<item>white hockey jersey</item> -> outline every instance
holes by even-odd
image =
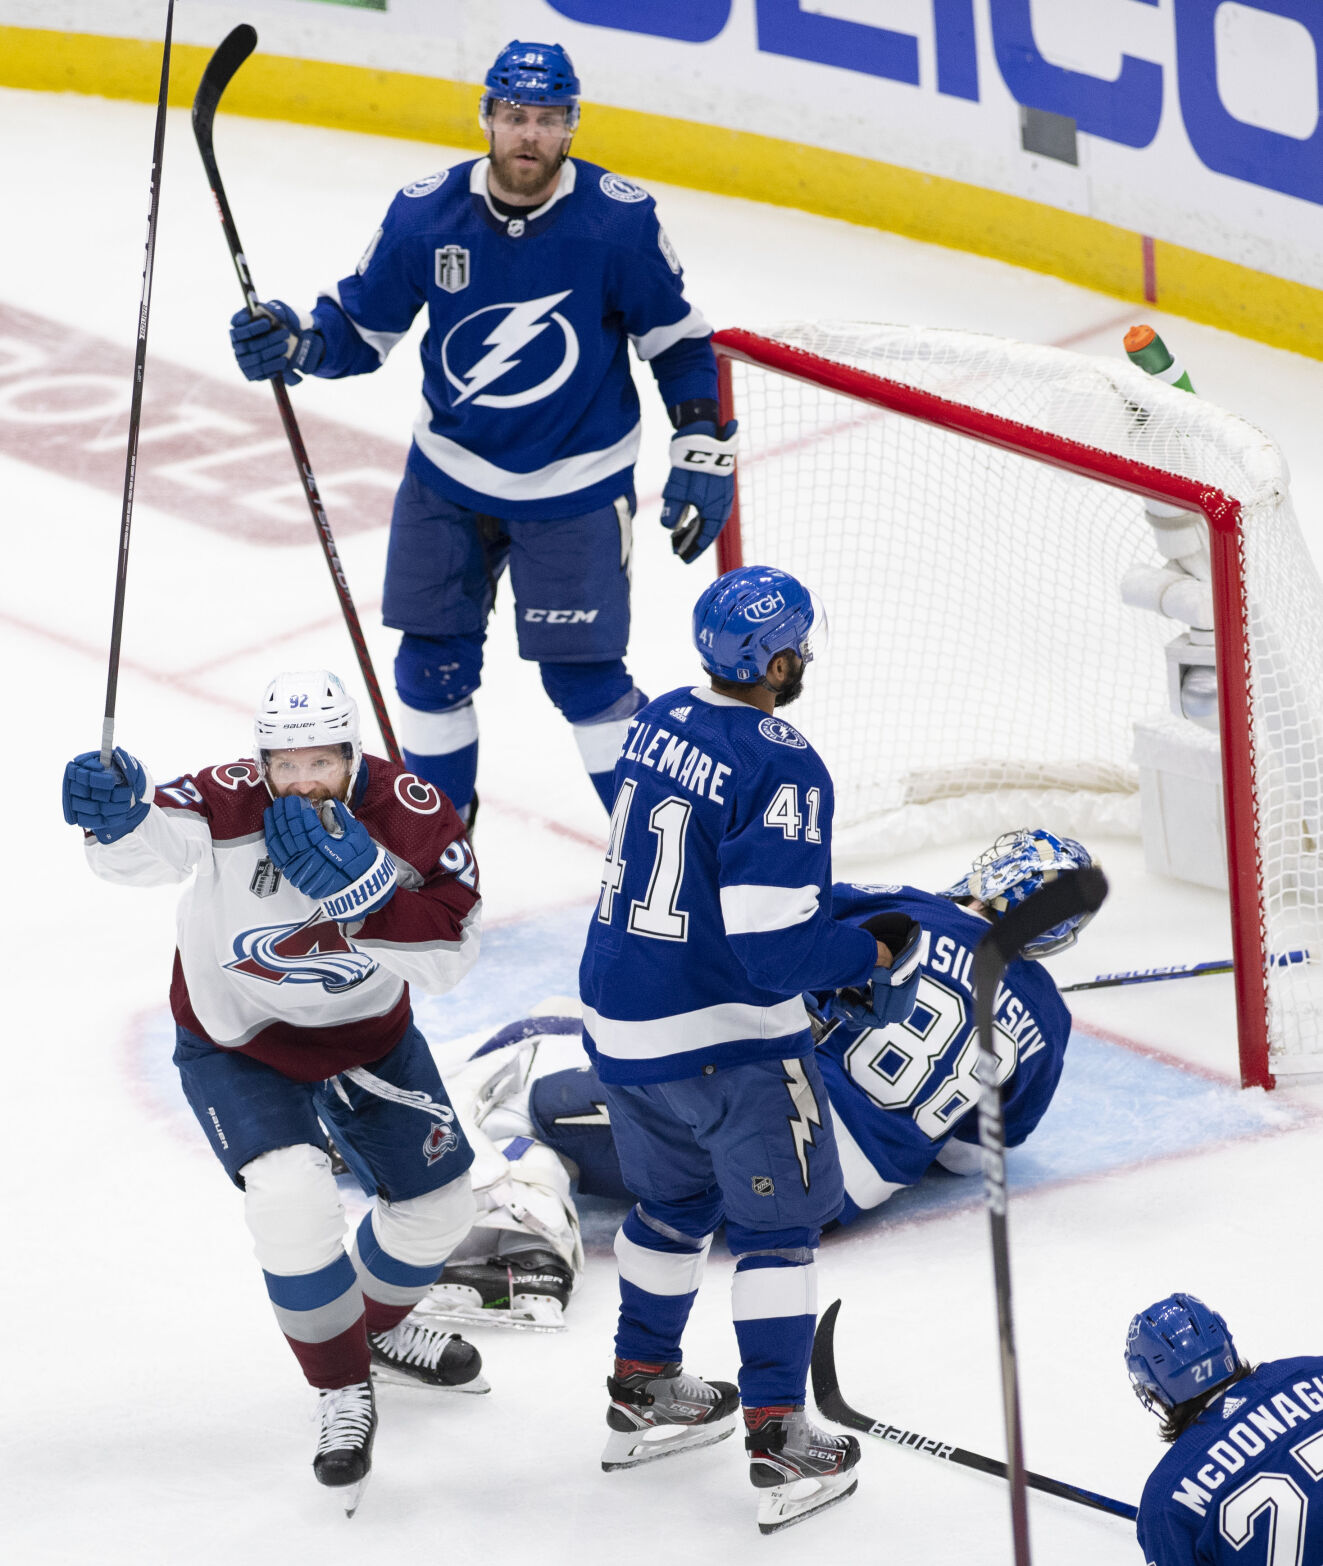
[[[388,849],[398,866],[397,892],[383,908],[361,920],[341,925],[321,918],[318,903],[292,887],[267,857],[263,818],[270,799],[253,761],[222,764],[159,786],[148,815],[135,831],[109,846],[87,838],[88,862],[101,879],[124,884],[153,885],[195,879],[179,903],[171,1006],[177,1023],[217,1046],[247,1053],[296,1081],[316,1081],[381,1058],[402,1038],[410,1016],[409,985],[433,994],[450,990],[472,965],[478,953],[481,919],[476,863],[455,810],[436,788],[387,760],[364,756],[351,808],[376,842]]]

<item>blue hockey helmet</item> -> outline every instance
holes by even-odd
[[[1224,1318],[1193,1295],[1179,1293],[1170,1295],[1132,1317],[1127,1334],[1124,1360],[1133,1390],[1146,1409],[1168,1411],[1196,1396],[1216,1389],[1239,1369],[1241,1362]]]
[[[566,131],[571,132],[578,126],[580,83],[568,54],[561,45],[523,42],[514,40],[501,50],[485,78],[479,120],[486,129],[496,102],[507,102],[533,106],[563,106],[566,110]]]
[[[1089,868],[1093,862],[1087,850],[1074,839],[1058,837],[1042,828],[1005,832],[975,860],[967,875],[939,895],[952,899],[975,898],[1002,915],[1021,903],[1062,870]],[[1092,917],[1092,911],[1075,915],[1052,928],[1023,948],[1023,957],[1040,958],[1063,950],[1074,944],[1080,931]]]
[[[826,617],[808,589],[794,577],[773,567],[749,566],[724,573],[705,589],[693,607],[692,638],[707,673],[732,682],[755,683],[764,676],[773,658],[782,651],[792,651],[807,663],[813,658],[810,632],[820,641]]]

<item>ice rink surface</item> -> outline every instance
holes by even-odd
[[[94,881],[56,800],[63,761],[98,742],[119,515],[118,486],[95,461],[121,462],[144,234],[152,113],[146,106],[0,91],[5,245],[0,250],[0,492],[8,549],[0,617],[11,741],[3,841],[10,966],[3,1141],[11,1230],[0,1548],[16,1564],[393,1562],[426,1552],[457,1560],[726,1559],[738,1548],[781,1559],[994,1564],[1011,1558],[1004,1485],[867,1439],[858,1496],[800,1530],[760,1540],[738,1439],[676,1463],[607,1477],[598,1468],[615,1293],[608,1210],[586,1213],[590,1266],[559,1338],[481,1333],[492,1395],[449,1399],[385,1388],[371,1490],[349,1525],[311,1479],[310,1396],[274,1326],[234,1191],[212,1160],[174,1085],[166,1003],[176,892],[119,890]],[[1323,1102],[1317,1090],[1239,1093],[1229,977],[1082,995],[1063,1088],[1035,1139],[1014,1157],[1011,1227],[1027,1457],[1032,1468],[1133,1502],[1161,1449],[1121,1370],[1124,1329],[1132,1311],[1179,1287],[1215,1303],[1252,1360],[1321,1350],[1310,1308],[1323,1283],[1310,1197],[1323,1155]],[[353,664],[310,525],[287,495],[253,492],[252,475],[281,436],[268,391],[240,383],[224,331],[237,289],[183,112],[172,114],[166,157],[117,736],[162,778],[246,753],[258,687],[277,668]],[[1028,272],[772,206],[658,188],[692,298],[715,324],[755,327],[817,316],[951,325],[1116,357],[1125,325],[1147,318],[1185,361],[1203,395],[1256,421],[1284,446],[1311,550],[1323,558],[1322,365]],[[493,623],[480,709],[485,955],[459,991],[418,1008],[443,1064],[504,1023],[573,994],[579,935],[598,882],[604,822],[566,728],[514,652],[507,595]],[[820,1300],[844,1297],[838,1354],[845,1396],[867,1412],[947,1442],[1002,1456],[995,1314],[984,1212],[972,1183],[930,1182],[822,1248]],[[397,187],[465,155],[433,146],[220,117],[217,153],[259,291],[307,308],[317,288],[350,271]],[[319,475],[341,470],[350,500],[328,508],[384,683],[395,639],[376,624],[388,502],[419,396],[415,334],[374,377],[304,384],[293,394]],[[1094,842],[1115,892],[1057,978],[1230,955],[1224,898],[1146,876],[1137,843]],[[668,427],[646,370],[631,670],[654,693],[694,677],[686,616],[713,565],[679,566],[656,522]],[[1047,1497],[1031,1499],[1036,1559],[1090,1566],[1141,1559],[1127,1524]],[[737,1368],[726,1300],[730,1260],[718,1246],[685,1343],[691,1369],[726,1378]],[[181,468],[165,437],[190,385],[212,386],[224,461]],[[948,885],[981,841],[836,869],[853,877]]]

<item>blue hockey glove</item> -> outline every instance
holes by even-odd
[[[341,801],[331,802],[330,809],[339,834],[329,831],[316,807],[303,797],[290,795],[275,799],[263,815],[267,851],[273,863],[299,892],[320,902],[322,917],[344,921],[360,919],[384,906],[395,893],[398,873],[392,856],[373,841],[368,832]]]
[[[66,822],[92,832],[102,844],[112,843],[132,832],[146,817],[150,809],[149,787],[145,769],[137,759],[117,746],[109,769],[102,767],[98,751],[82,753],[67,764],[64,772],[62,790],[63,811]]]
[[[858,1027],[883,1027],[893,1023],[904,1023],[912,1010],[921,973],[922,927],[910,920],[907,936],[899,951],[894,951],[891,967],[876,967],[872,979],[864,989],[846,988],[831,997],[826,1006],[827,1016]]]
[[[670,442],[671,473],[663,491],[662,524],[672,532],[672,551],[687,564],[696,559],[718,536],[730,515],[735,493],[734,463],[737,446],[737,422],[732,420],[719,429],[714,422],[701,421],[682,426]]]
[[[239,367],[246,378],[252,381],[269,380],[281,374],[286,385],[299,385],[303,374],[314,374],[325,354],[325,342],[311,315],[303,317],[282,301],[272,300],[257,307],[265,313],[252,317],[246,308],[230,318],[230,338]]]

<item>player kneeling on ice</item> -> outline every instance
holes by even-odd
[[[821,618],[803,584],[780,570],[751,566],[719,577],[695,604],[692,636],[711,684],[676,689],[647,705],[633,721],[614,774],[615,793],[600,895],[580,969],[584,1041],[601,1081],[625,1184],[639,1199],[616,1239],[621,1298],[603,1467],[622,1468],[726,1437],[742,1401],[752,1482],[763,1491],[759,1526],[770,1532],[854,1491],[858,1442],[817,1431],[804,1415],[805,1386],[816,1316],[814,1256],[822,1226],[840,1212],[845,1195],[802,991],[854,987],[854,1005],[880,1027],[905,1018],[917,983],[918,925],[887,944],[832,914],[830,880],[833,789],[828,771],[806,740],[774,711],[798,696]],[[732,1305],[742,1364],[739,1387],[684,1374],[680,1340],[715,1230],[723,1222],[736,1263]]]
[[[955,884],[938,895],[910,886],[834,885],[832,913],[884,941],[901,941],[913,921],[922,926],[916,1004],[907,1019],[878,1027],[839,1002],[832,1017],[830,996],[811,996],[817,1055],[844,1177],[845,1201],[837,1222],[847,1224],[937,1166],[964,1176],[980,1172],[974,1069],[978,1055],[971,986],[972,954],[992,922],[1065,869],[1077,870],[1093,863],[1082,844],[1038,829],[1004,833]],[[550,1016],[513,1024],[488,1042],[452,1085],[480,1104],[486,1133],[541,1144],[561,1156],[583,1195],[633,1201],[621,1173],[603,1087],[594,1070],[571,1065],[576,1021]],[[1040,959],[1070,947],[1091,915],[1079,915],[1042,935],[1005,972],[996,1014],[1007,1146],[1020,1146],[1038,1125],[1059,1083],[1071,1027],[1070,1015]],[[493,1248],[489,1259],[490,1288],[503,1290],[508,1273],[518,1282],[521,1250],[536,1249],[532,1236]],[[448,1270],[435,1295],[453,1292],[458,1276]]]
[[[1169,1295],[1131,1319],[1124,1358],[1134,1392],[1146,1408],[1162,1417],[1160,1438],[1171,1445],[1145,1484],[1138,1511],[1137,1537],[1150,1566],[1279,1566],[1308,1566],[1323,1560],[1323,1357],[1303,1356],[1272,1360],[1253,1368],[1239,1357],[1224,1318],[1191,1294]]]
[[[410,985],[434,994],[451,990],[477,958],[481,913],[475,862],[457,814],[436,788],[389,762],[362,753],[357,708],[334,673],[317,671],[276,676],[256,713],[254,760],[225,762],[153,789],[142,763],[118,749],[108,770],[93,751],[67,764],[64,779],[65,819],[84,828],[89,864],[103,880],[147,886],[195,878],[180,902],[171,1000],[183,1090],[224,1169],[245,1194],[245,1213],[277,1319],[319,1401],[320,1434],[313,1468],[320,1483],[341,1488],[351,1515],[370,1467],[376,1415],[370,1374],[466,1391],[486,1391],[479,1354],[468,1343],[409,1316],[472,1221],[471,1153],[425,1042],[411,1020]],[[345,1220],[318,1120],[328,1126],[356,1174],[378,1197],[345,1253]]]

